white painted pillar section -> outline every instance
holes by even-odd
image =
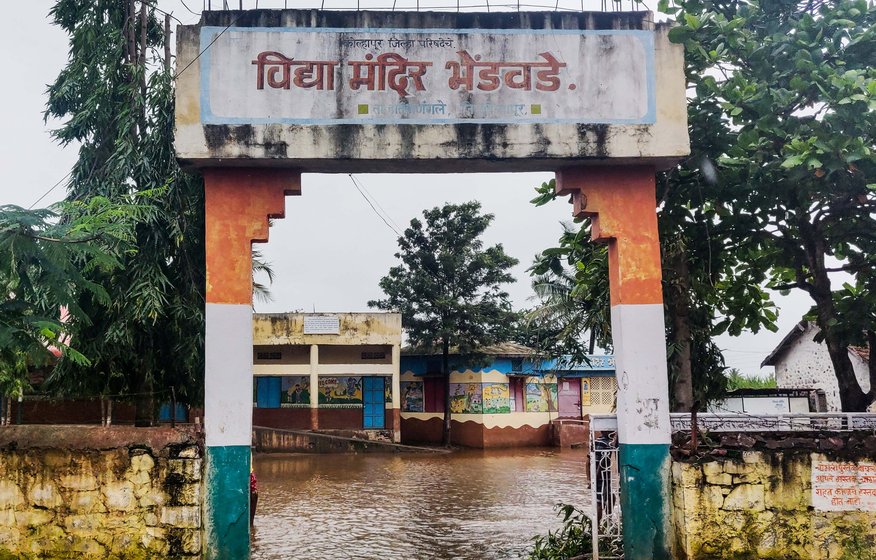
[[[616,373],[618,386],[617,399],[618,441],[625,444],[670,444],[671,433],[668,400],[668,379],[665,342],[664,313],[663,304],[619,304],[611,307],[612,336],[616,361]]]
[[[400,409],[400,345],[392,345],[392,373],[391,388],[392,398],[391,400],[393,409]]]
[[[310,347],[310,408],[314,409],[318,408],[318,378],[319,356],[319,346],[313,343]]]
[[[253,344],[252,327],[252,306],[245,304],[229,304],[207,303],[205,309],[205,411],[204,419],[207,447],[252,445]]]

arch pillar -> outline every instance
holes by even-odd
[[[204,502],[205,550],[207,559],[249,559],[249,477],[251,461],[253,373],[252,302],[252,243],[268,241],[269,218],[284,217],[285,195],[300,195],[300,173],[280,169],[235,168],[203,168],[205,195],[206,300],[205,309],[205,405],[204,422],[206,446],[206,494]]]
[[[618,383],[617,412],[624,552],[627,560],[670,559],[670,471],[669,448],[671,434],[659,239],[657,225],[655,182],[655,167],[646,165],[578,167],[556,172],[556,189],[558,194],[571,195],[574,216],[592,218],[592,240],[607,243],[608,249],[612,333]]]

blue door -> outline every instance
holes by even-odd
[[[366,429],[383,429],[385,426],[385,400],[384,377],[363,377],[363,427]]]
[[[280,408],[281,377],[277,376],[265,377],[260,376],[256,378],[256,386],[257,408]]]

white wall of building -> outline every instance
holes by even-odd
[[[828,412],[841,411],[841,404],[837,381],[826,345],[812,340],[820,330],[809,322],[805,330],[778,359],[775,366],[776,381],[779,388],[807,388],[824,390]],[[864,391],[869,391],[870,386],[867,363],[857,355],[850,351],[850,356],[858,382]],[[876,407],[871,405],[870,410],[875,411]]]

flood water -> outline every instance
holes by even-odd
[[[586,452],[579,450],[519,449],[515,450],[461,451],[449,454],[325,455],[259,455],[254,459],[260,494],[252,541],[254,560],[293,559],[317,560],[347,558],[365,559],[506,560],[526,557],[532,536],[560,526],[553,507],[559,502],[581,505],[586,499]]]

